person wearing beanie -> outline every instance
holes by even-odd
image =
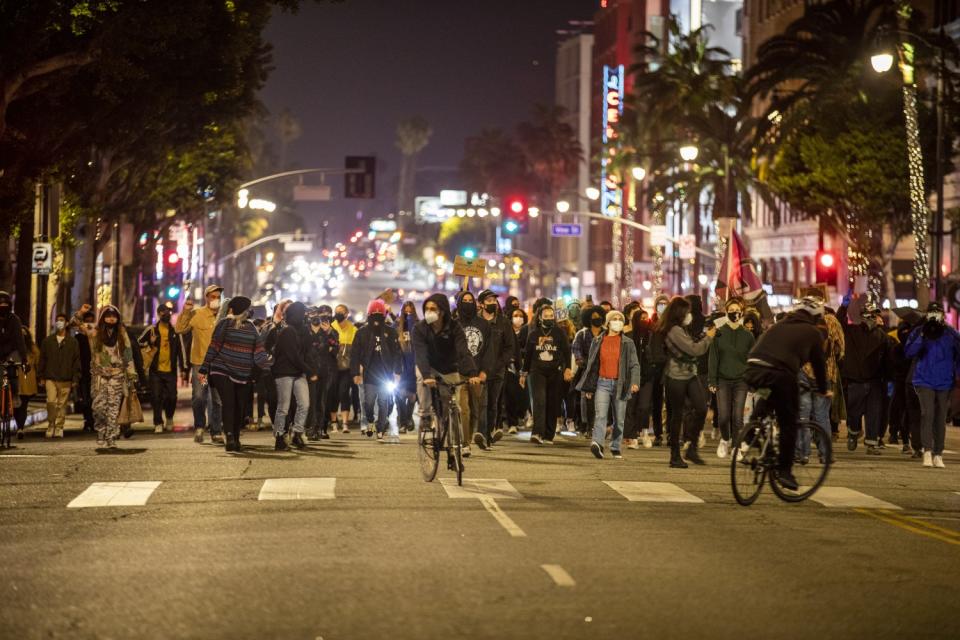
[[[191,342],[189,363],[192,367],[191,379],[192,389],[191,401],[194,416],[195,442],[203,443],[205,429],[209,428],[212,442],[223,443],[222,431],[221,402],[215,389],[199,382],[198,369],[203,362],[210,343],[223,296],[223,287],[214,284],[206,287],[204,294],[206,304],[200,308],[186,307],[176,321],[175,330],[180,336],[189,337]]]
[[[351,353],[350,368],[354,383],[363,388],[363,420],[360,431],[371,438],[375,432],[378,440],[384,441],[393,404],[393,395],[402,374],[403,361],[397,331],[386,324],[387,306],[383,300],[375,299],[370,302],[367,308],[367,323],[357,330]],[[394,431],[390,433],[385,442],[390,443],[399,443],[399,435]]]
[[[303,438],[307,413],[309,409],[309,381],[318,379],[311,364],[306,324],[306,306],[300,302],[294,302],[286,308],[284,315],[285,326],[277,334],[272,371],[277,386],[277,406],[273,421],[275,441],[275,450],[282,451],[288,448],[284,438],[287,415],[290,408],[291,398],[295,399],[296,409],[291,429],[293,434],[291,443],[300,450],[306,446]]]
[[[595,404],[595,418],[590,452],[599,459],[603,459],[604,443],[608,410],[612,404],[614,419],[610,450],[613,459],[622,459],[621,447],[625,424],[627,403],[631,395],[639,392],[640,376],[640,367],[634,342],[628,337],[623,337],[624,315],[620,311],[612,310],[605,317],[604,331],[593,340],[585,367],[585,372],[577,388],[588,398],[593,397]]]
[[[236,296],[228,301],[226,316],[215,326],[207,352],[198,372],[202,384],[208,383],[216,389],[221,399],[225,434],[225,451],[232,452],[241,452],[240,432],[244,422],[255,366],[267,366],[267,356],[255,325],[249,318],[251,299],[241,296]]]
[[[915,360],[913,379],[913,385],[920,400],[921,428],[920,432],[923,448],[923,467],[944,468],[943,456],[946,422],[951,393],[956,376],[960,373],[960,334],[945,323],[944,309],[938,302],[931,302],[927,308],[923,324],[913,330],[908,339],[905,349],[906,356]]]
[[[464,443],[474,442],[474,433],[486,433],[486,406],[485,399],[486,387],[485,382],[491,374],[494,366],[491,356],[492,351],[490,347],[491,335],[490,324],[479,313],[475,295],[468,291],[459,291],[455,298],[456,307],[454,315],[465,333],[468,348],[480,372],[481,384],[460,387],[459,391]],[[470,444],[465,444],[463,451],[464,457],[469,457],[471,453]],[[483,445],[478,445],[482,449],[486,448],[486,439]]]
[[[309,383],[310,393],[310,406],[307,419],[307,440],[329,439],[329,408],[333,403],[336,391],[337,373],[337,357],[339,350],[339,335],[332,325],[333,319],[333,309],[328,305],[320,305],[313,310],[309,317],[309,330],[308,335],[318,380]]]

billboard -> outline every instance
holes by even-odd
[[[617,135],[616,127],[620,122],[623,111],[624,77],[624,65],[611,66],[603,65],[603,86],[602,131],[603,153],[601,160],[601,187],[600,210],[603,215],[614,217],[622,216],[623,196],[618,177],[609,171],[610,155],[614,152]]]

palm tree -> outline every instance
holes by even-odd
[[[433,132],[431,127],[425,119],[419,116],[415,116],[398,122],[396,133],[396,145],[402,155],[397,206],[401,220],[404,220],[404,213],[412,216],[415,202],[415,183],[417,156],[428,144]]]
[[[583,158],[583,150],[576,136],[575,130],[566,119],[567,111],[563,107],[541,104],[534,107],[532,120],[520,124],[517,128],[517,143],[525,159],[529,174],[533,177],[535,193],[541,200],[541,206],[552,207],[559,192],[576,175]]]
[[[484,129],[480,133],[465,140],[464,155],[459,169],[468,189],[480,193],[484,192],[501,198],[512,193],[525,193],[529,188],[531,180],[523,153],[513,138],[501,129]]]

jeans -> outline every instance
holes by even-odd
[[[425,419],[430,419],[434,417],[432,388],[423,383],[423,377],[419,369],[416,371],[417,389],[417,396],[418,412],[421,419],[421,425]],[[439,379],[448,384],[455,384],[461,381],[460,373],[442,374],[433,373],[432,378]],[[449,392],[446,387],[440,387],[434,387],[440,389],[442,402],[453,402],[459,409],[458,394]]]
[[[950,390],[934,390],[929,387],[915,387],[919,400],[921,412],[921,440],[924,451],[931,451],[933,455],[942,455],[944,447],[946,420],[950,397]]]
[[[167,419],[172,421],[175,411],[177,399],[177,385],[176,374],[172,372],[152,372],[150,376],[151,400],[153,408],[153,423],[155,427],[163,424],[164,414]]]
[[[741,432],[744,422],[744,411],[748,386],[743,380],[718,380],[716,396],[717,406],[717,419],[722,439],[728,441]]]
[[[275,436],[283,435],[288,410],[290,406],[291,396],[296,399],[296,410],[293,421],[292,428],[293,433],[303,433],[310,400],[309,395],[309,385],[306,377],[302,375],[298,377],[288,376],[279,377],[275,378],[277,389],[278,403],[273,422],[273,428]]]
[[[799,422],[808,421],[822,426],[827,434],[830,430],[830,412],[832,399],[809,390],[801,390],[799,401]],[[808,428],[797,427],[797,455],[806,458],[810,456],[811,450],[812,431]]]
[[[877,444],[880,436],[880,424],[881,420],[883,395],[882,383],[878,381],[870,381],[866,382],[850,382],[848,386],[847,405],[847,426],[849,434],[859,436],[863,429],[862,420],[866,420],[866,431],[865,444],[873,446]]]
[[[385,433],[389,424],[389,416],[391,412],[391,394],[385,390],[381,384],[363,383],[363,415],[364,419],[367,424],[375,424],[377,433]],[[376,407],[376,416],[373,415]]]
[[[610,450],[617,452],[621,450],[625,420],[627,401],[616,396],[616,387],[617,383],[616,379],[599,378],[594,396],[595,406],[595,419],[593,427],[593,441],[602,446],[604,441],[606,426],[606,417],[612,403],[614,416]]]
[[[191,401],[194,417],[194,427],[202,429],[209,427],[210,434],[219,435],[222,430],[222,407],[219,394],[213,386],[200,384],[198,371],[199,367],[192,367],[191,374],[192,395]]]

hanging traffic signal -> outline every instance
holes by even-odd
[[[525,201],[519,198],[510,198],[508,201],[501,228],[504,235],[516,235],[529,233],[529,209]]]
[[[164,295],[167,300],[176,300],[179,298],[181,291],[180,287],[176,285],[169,285],[164,291]]]
[[[816,283],[824,283],[829,286],[837,286],[838,260],[836,254],[831,251],[821,250],[816,253]]]

